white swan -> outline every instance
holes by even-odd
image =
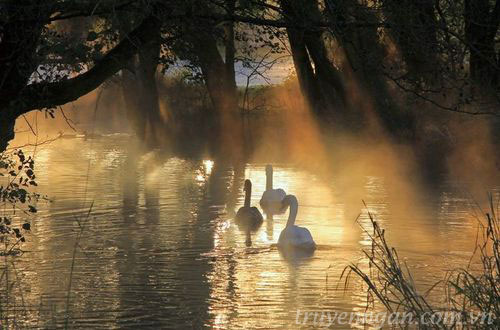
[[[260,201],[260,205],[266,213],[279,213],[281,209],[282,202],[286,195],[286,192],[282,189],[273,189],[273,169],[271,165],[266,165],[266,189],[264,192]]]
[[[283,200],[283,207],[290,206],[290,211],[287,223],[285,228],[280,234],[278,241],[278,247],[285,249],[299,249],[306,250],[310,251],[315,250],[316,246],[311,234],[307,228],[299,227],[294,224],[295,222],[298,210],[298,203],[297,198],[293,195],[287,195]]]
[[[251,194],[252,186],[251,181],[247,179],[244,184],[245,198],[244,206],[239,209],[236,214],[235,218],[238,223],[245,231],[256,230],[260,225],[263,221],[263,217],[259,210],[255,207],[250,207]]]

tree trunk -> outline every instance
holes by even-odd
[[[235,54],[236,54],[234,37],[235,38],[234,26],[234,22],[228,22],[224,27],[225,37],[224,41],[225,47],[225,62],[227,79],[232,89],[236,90],[237,88],[236,82],[235,65]],[[236,4],[236,0],[227,0],[228,14],[233,16]]]
[[[217,47],[217,42],[212,33],[204,33],[198,36],[194,42],[196,54],[200,64],[205,83],[213,105],[216,111],[225,114],[235,113],[238,109],[237,94],[234,72],[232,76],[228,69],[229,64],[225,64]]]
[[[236,114],[238,109],[238,101],[234,67],[235,54],[234,39],[234,23],[228,22],[222,26],[222,31],[215,25],[211,22],[202,20],[193,22],[185,21],[183,34],[191,48],[189,52],[193,53],[201,69],[202,73],[214,110],[219,114]],[[191,4],[190,10],[204,14],[213,12],[215,9],[203,2],[195,2]],[[225,0],[230,15],[235,6],[234,0]],[[218,40],[223,42],[225,49],[224,57],[219,50],[218,45]],[[221,40],[218,36],[222,33],[224,36]]]
[[[242,154],[242,127],[238,109],[238,97],[234,66],[235,57],[234,38],[234,28],[233,23],[225,23],[222,31],[210,21],[198,21],[185,24],[183,33],[186,40],[191,47],[190,51],[194,56],[201,70],[204,81],[219,125],[218,129],[214,134],[214,139],[220,139],[227,156],[233,159],[239,159]],[[210,12],[214,10],[202,2],[197,2],[195,10],[201,12]],[[222,41],[226,49],[224,55],[218,48]],[[227,0],[226,3],[231,11],[231,0]],[[226,36],[220,39],[221,32]]]
[[[324,104],[318,83],[316,79],[310,58],[305,45],[303,32],[293,28],[288,28],[287,32],[291,49],[295,69],[301,90],[309,106],[313,111],[323,107]]]
[[[15,119],[10,118],[2,115],[0,118],[0,153],[6,150],[7,147],[10,140],[14,139],[14,133]]]
[[[379,20],[371,10],[354,0],[343,0],[334,3],[336,7],[332,7],[333,2],[328,2],[327,11],[331,22],[347,22],[349,17],[355,17],[363,22],[374,23],[374,26],[358,27],[352,27],[339,24],[332,27],[335,38],[344,51],[347,61],[349,76],[350,90],[356,90],[356,94],[367,96],[352,95],[347,101],[349,109],[349,120],[355,127],[363,123],[365,116],[370,115],[372,105],[383,128],[393,135],[398,136],[411,136],[413,131],[414,119],[410,113],[397,106],[388,90],[387,82],[384,78],[382,68],[385,56],[385,49],[380,43],[376,24]]]
[[[418,78],[423,78],[432,83],[437,70],[436,69],[438,59],[437,25],[437,21],[435,11],[435,0],[383,0],[384,12],[387,16],[389,23],[394,27],[390,31],[400,50],[407,65],[409,74],[413,77]]]
[[[321,31],[306,31],[302,29],[290,27],[287,31],[292,53],[295,68],[300,86],[306,100],[312,111],[321,116],[330,116],[334,109],[343,108],[344,98],[344,88],[340,74],[333,65],[328,57],[326,48]],[[281,0],[280,5],[283,10],[286,20],[306,26],[307,22],[311,20],[317,21],[321,21],[321,13],[319,12],[318,1],[303,0],[299,1]]]
[[[142,47],[129,63],[129,69],[122,70],[122,87],[126,108],[127,117],[139,139],[149,145],[157,145],[163,137],[163,133],[166,129],[160,111],[158,90],[156,80],[156,75],[160,50],[160,24],[154,32],[154,36],[150,42]]]
[[[14,126],[17,115],[9,111],[10,103],[18,98],[22,90],[26,85],[32,73],[37,66],[36,55],[36,49],[43,27],[43,23],[48,16],[51,8],[46,6],[43,12],[39,6],[33,6],[30,1],[24,0],[11,1],[9,0],[2,4],[3,15],[5,15],[6,23],[2,27],[0,34],[0,146],[0,152],[4,151],[7,147],[9,141],[14,138]]]
[[[345,105],[345,87],[340,73],[337,68],[335,68],[328,57],[328,51],[325,45],[322,32],[309,32],[305,34],[305,39],[308,51],[311,58],[314,63],[315,71],[316,76],[323,95],[324,95],[326,105],[330,111],[334,109],[343,109]]]
[[[488,0],[466,0],[464,9],[465,23],[465,32],[470,54],[469,69],[471,78],[482,87],[493,87],[498,84],[499,72],[499,65],[495,48],[495,37],[497,32],[500,19],[500,0],[496,1],[495,7],[490,11],[490,5]]]
[[[159,47],[154,47],[151,49],[142,51],[134,58],[133,63],[135,74],[123,69],[122,73],[123,83],[123,93],[126,105],[127,116],[138,137],[143,141],[152,145],[156,145],[159,141],[165,128],[160,112],[158,92],[156,82],[156,77],[157,59],[159,52]]]
[[[50,12],[50,8],[46,7],[44,12],[39,6],[33,6],[28,0],[9,1],[2,5],[3,16],[5,14],[7,18],[7,23],[2,26],[0,41],[0,89],[11,93],[10,97],[14,98],[17,94],[28,82],[28,80],[38,64],[36,60],[36,50],[44,23]]]

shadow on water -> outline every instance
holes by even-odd
[[[121,254],[117,261],[118,286],[127,290],[119,290],[120,294],[119,303],[123,307],[117,321],[120,326],[132,326],[141,324],[145,326],[151,326],[159,322],[163,314],[168,313],[168,305],[162,296],[161,281],[155,268],[162,263],[162,254],[147,256],[143,256],[143,251],[159,251],[163,249],[157,235],[157,230],[159,210],[157,203],[158,189],[153,185],[146,184],[145,181],[139,182],[140,178],[147,177],[139,169],[138,158],[136,152],[131,152],[126,158],[123,170],[123,202],[122,206],[123,222],[123,227],[116,239]],[[140,184],[144,185],[144,217],[142,218],[139,203]]]
[[[119,264],[119,285],[124,288],[120,304],[125,307],[121,314],[119,324],[123,326],[151,326],[168,323],[201,329],[208,318],[208,305],[210,289],[205,278],[212,268],[208,259],[198,257],[213,250],[214,229],[227,206],[230,211],[236,203],[243,179],[244,165],[237,166],[234,172],[225,162],[216,160],[213,167],[201,174],[203,182],[202,186],[194,186],[188,181],[178,186],[176,195],[181,197],[180,204],[190,211],[187,215],[183,209],[176,210],[160,204],[160,187],[159,180],[165,179],[159,173],[169,160],[165,153],[160,152],[140,157],[140,153],[132,150],[126,158],[123,175],[124,183],[123,207],[124,227],[118,243],[123,249],[124,255]],[[189,223],[181,232],[173,233],[166,232],[161,234],[158,226],[161,211],[163,221],[185,221]],[[167,267],[169,273],[175,274],[173,281],[166,282],[160,277]],[[144,210],[139,207],[140,197],[138,191],[144,191]],[[165,240],[176,245],[164,248]],[[228,254],[228,263],[234,267],[235,263]],[[175,236],[165,239],[162,235]],[[162,272],[158,271],[157,267],[163,267]],[[152,256],[150,251],[157,251]],[[175,257],[168,256],[175,253]]]

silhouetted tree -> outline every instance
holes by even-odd
[[[443,110],[473,113],[499,113],[499,70],[498,27],[500,20],[500,0],[420,1],[282,0],[276,2],[265,0],[112,0],[108,1],[88,0],[80,1],[48,0],[43,2],[4,0],[0,5],[0,150],[5,149],[8,140],[12,138],[15,119],[32,110],[46,111],[51,115],[54,108],[77,99],[93,90],[122,70],[125,84],[139,93],[126,93],[134,122],[139,136],[157,135],[150,125],[160,122],[155,76],[159,63],[166,72],[171,62],[183,62],[201,74],[217,114],[234,114],[239,106],[234,63],[257,55],[260,47],[268,47],[276,53],[284,51],[271,37],[286,31],[300,86],[312,109],[321,116],[331,116],[342,124],[363,124],[365,116],[348,96],[353,94],[353,80],[360,88],[359,93],[368,93],[375,104],[376,113],[389,131],[412,129],[412,115],[396,105],[390,89],[399,88],[398,98],[416,99]],[[246,31],[261,33],[258,41],[246,40]],[[122,20],[126,29],[116,27],[114,22]]]

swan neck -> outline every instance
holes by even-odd
[[[268,170],[266,173],[266,190],[272,190],[273,188],[273,172],[272,170]]]
[[[287,227],[293,226],[295,223],[296,218],[298,210],[298,202],[297,204],[294,200],[290,205],[290,210],[288,220],[286,226]]]
[[[246,207],[250,207],[251,191],[251,186],[250,186],[245,189],[245,195],[244,206]]]

